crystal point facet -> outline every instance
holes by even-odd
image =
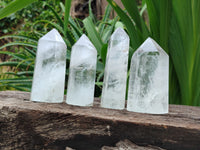
[[[95,48],[86,35],[83,34],[81,37],[75,44],[72,48],[71,58],[70,63],[70,69],[68,83],[67,95],[67,99],[66,101],[68,104],[82,106],[89,106],[93,105],[94,93],[95,80],[96,70],[97,52]]]
[[[31,101],[47,102],[56,103],[63,102],[64,92],[65,73],[66,63],[66,47],[65,43],[60,35],[56,29],[53,29],[41,38],[39,39],[36,58],[35,67],[32,86],[31,95]]]
[[[115,30],[111,37],[107,54],[105,71],[104,72],[104,81],[102,93],[101,103],[101,107],[109,108],[114,109],[124,109],[125,105],[125,95],[126,89],[127,69],[128,62],[129,42],[129,38],[125,31],[121,28],[119,28]]]
[[[42,37],[41,36],[40,41],[53,41],[56,42],[54,41],[61,42],[64,44],[65,44],[65,43],[58,31],[56,29],[52,29],[51,31],[46,34]]]
[[[149,38],[135,51],[135,52],[132,57],[131,63],[128,94],[127,110],[136,112],[156,114],[161,114],[168,113],[168,84],[169,62],[169,58],[167,54],[153,39]]]

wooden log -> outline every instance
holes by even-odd
[[[122,141],[120,141],[118,142],[115,147],[111,147],[107,146],[102,147],[102,149],[100,150],[164,150],[164,149],[157,147],[149,145],[147,146],[139,146],[126,139]]]
[[[154,115],[129,112],[125,110],[112,110],[98,107],[99,100],[95,98],[95,106],[91,107],[85,107],[71,106],[64,103],[58,104],[38,103],[29,101],[30,94],[23,92],[5,91],[0,93],[0,149],[4,150],[9,149],[53,149],[64,150],[68,147],[75,149],[91,150],[99,149],[104,146],[114,146],[118,141],[126,139],[132,142],[142,146],[150,145],[159,147],[164,149],[181,150],[200,150],[200,108],[188,106],[170,105],[169,114],[161,115]]]

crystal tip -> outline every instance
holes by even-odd
[[[167,54],[160,46],[157,42],[150,37],[148,37],[138,49],[139,51],[141,49],[145,51],[149,51],[150,53],[150,51],[154,52],[155,51],[159,51],[165,53],[167,56]]]
[[[156,44],[158,43],[150,37],[148,37],[143,43],[141,46],[142,47],[147,47],[144,45],[148,45],[148,46],[153,48],[154,47],[156,49],[155,47],[162,48],[158,45],[160,44]]]
[[[65,43],[58,31],[54,28],[42,37],[39,39],[41,40],[54,41],[61,42],[65,44]]]
[[[89,39],[84,33],[75,44],[74,46],[77,45],[89,46],[90,47],[95,50],[96,50],[96,49]]]
[[[117,28],[114,32],[111,37],[111,41],[115,40],[120,41],[124,40],[125,39],[129,39],[129,37],[123,28],[119,27],[120,28]]]

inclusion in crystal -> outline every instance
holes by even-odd
[[[127,110],[130,111],[145,113],[157,114],[161,114],[168,113],[168,86],[169,62],[169,58],[167,54],[153,39],[149,38],[136,50],[137,51],[133,54],[131,62],[130,74],[128,94]]]
[[[53,29],[41,38],[39,39],[37,51],[36,58],[34,73],[32,86],[31,95],[31,100],[34,101],[44,102],[55,103],[63,102],[64,92],[65,73],[66,63],[66,50],[67,48],[65,43],[60,35],[56,29]]]
[[[81,37],[75,44],[72,48],[72,50],[70,62],[70,66],[68,83],[67,96],[66,103],[68,104],[82,106],[89,106],[93,105],[94,96],[95,78],[96,72],[97,52],[95,48],[86,35],[83,34]]]
[[[117,28],[113,34],[112,34],[109,45],[107,54],[106,63],[104,74],[103,88],[102,93],[101,103],[101,107],[115,109],[124,109],[125,105],[126,82],[127,78],[127,68],[128,62],[129,42],[129,38],[125,31],[121,28]]]

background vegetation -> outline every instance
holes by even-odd
[[[107,8],[101,20],[96,19],[92,12],[91,5],[89,8],[89,16],[83,20],[72,18],[69,15],[71,0],[66,0],[64,5],[61,1],[57,2],[48,0],[50,1],[44,2],[42,1],[31,4],[30,10],[28,7],[23,11],[34,11],[34,6],[35,4],[37,9],[40,4],[44,12],[46,7],[47,13],[43,13],[44,17],[40,16],[28,25],[28,23],[24,23],[28,28],[23,30],[17,35],[7,35],[0,38],[12,38],[15,40],[0,47],[1,50],[10,46],[14,46],[14,50],[10,52],[6,51],[1,51],[0,54],[6,54],[10,56],[10,61],[1,63],[0,66],[12,66],[12,71],[5,73],[1,77],[0,85],[2,89],[9,88],[14,88],[21,90],[30,91],[33,72],[36,48],[38,39],[53,27],[57,29],[62,35],[68,47],[67,54],[67,64],[69,64],[71,47],[79,38],[84,33],[86,33],[98,51],[98,61],[97,70],[96,89],[95,96],[100,96],[101,90],[103,73],[107,48],[107,43],[111,34],[117,26],[121,26],[125,28],[131,40],[130,49],[130,58],[133,53],[148,36],[149,36],[158,42],[161,46],[170,56],[170,103],[180,104],[195,105],[200,106],[200,78],[198,78],[200,67],[200,21],[198,17],[200,13],[200,0],[164,0],[160,1],[152,0],[142,0],[142,3],[139,7],[134,0],[122,0],[125,9],[121,9],[113,0],[107,0],[110,5]],[[0,10],[0,19],[9,19],[4,17],[13,12],[35,1],[33,0],[25,1],[21,0],[18,8],[12,9],[5,9]],[[111,11],[111,7],[119,14],[114,19],[110,19],[109,15]],[[144,10],[147,10],[149,22],[145,22],[142,16]],[[5,4],[8,8],[15,4],[19,4],[19,0],[16,0],[9,5]],[[68,68],[67,66],[66,78],[67,80],[68,72]],[[33,15],[29,18],[35,18]]]

